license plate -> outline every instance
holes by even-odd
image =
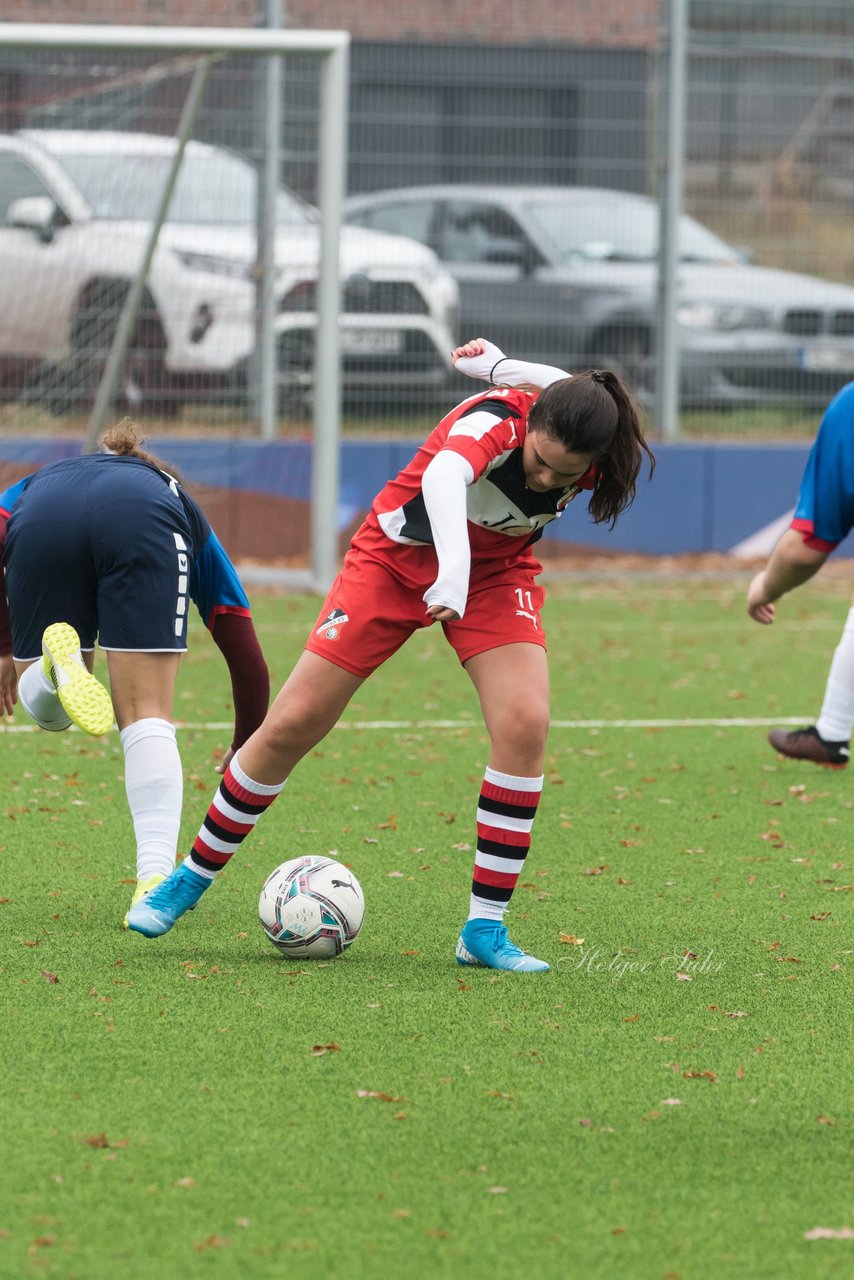
[[[345,328],[341,330],[340,338],[342,351],[346,354],[396,354],[404,349],[404,334],[398,330],[358,329]]]
[[[823,345],[799,349],[799,364],[802,369],[810,371],[843,371],[854,370],[854,347],[832,346]]]

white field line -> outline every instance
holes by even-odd
[[[798,717],[750,718],[739,717],[668,719],[601,719],[573,720],[553,719],[550,728],[564,730],[719,728],[750,728],[808,724],[811,718],[807,715]],[[398,720],[344,721],[334,727],[339,730],[382,731],[418,731],[482,729],[481,721],[473,720]],[[233,730],[233,722],[198,722],[176,721],[176,728],[188,731],[229,732]],[[0,732],[12,734],[38,732],[38,725],[0,722]],[[79,732],[75,726],[71,726],[71,732]]]

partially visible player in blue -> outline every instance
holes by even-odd
[[[188,601],[192,600],[226,660],[231,678],[235,715],[234,738],[217,771],[222,774],[233,754],[263,721],[269,701],[269,676],[252,621],[248,600],[234,568],[200,508],[159,460],[141,449],[131,423],[126,419],[104,435],[101,452],[47,465],[0,494],[0,543],[5,571],[5,594],[0,590],[0,711],[11,714],[17,698],[40,727],[53,732],[74,724],[95,736],[109,732],[115,716],[124,753],[126,791],[137,841],[136,903],[174,870],[182,804],[183,776],[172,716],[173,696],[181,654],[187,650]],[[110,692],[92,674],[96,640],[107,655]]]
[[[827,408],[807,463],[792,524],[775,547],[765,568],[753,579],[748,592],[747,604],[750,615],[759,623],[772,624],[775,614],[775,601],[813,576],[854,526],[854,381],[843,388]],[[767,739],[780,754],[840,770],[848,765],[854,714],[854,601],[832,661],[820,715],[815,724],[790,732],[780,728],[770,732]]]

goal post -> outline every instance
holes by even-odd
[[[207,56],[220,55],[272,56],[286,54],[310,55],[320,59],[317,179],[320,214],[316,336],[314,352],[311,488],[311,567],[308,580],[313,588],[323,592],[331,583],[337,570],[337,518],[339,487],[341,396],[340,349],[338,320],[341,302],[339,254],[346,161],[348,70],[350,37],[348,32],[259,28],[165,27],[81,24],[0,23],[0,50],[67,51],[103,51]]]

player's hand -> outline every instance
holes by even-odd
[[[451,361],[452,365],[456,366],[458,360],[462,358],[483,355],[489,345],[488,340],[481,338],[476,338],[463,344],[452,351],[451,356]]]
[[[760,624],[769,625],[773,623],[775,615],[775,605],[767,597],[765,582],[765,574],[763,570],[754,577],[748,589],[747,598],[747,609],[750,616]]]
[[[229,748],[225,753],[220,763],[215,766],[215,770],[219,775],[224,775],[227,767],[235,754],[233,749]]]
[[[430,605],[427,609],[427,615],[435,620],[443,622],[452,621],[458,621],[461,617],[456,611],[448,607],[440,605]]]
[[[13,660],[11,655],[0,656],[0,714],[11,716],[17,701],[17,675]]]

